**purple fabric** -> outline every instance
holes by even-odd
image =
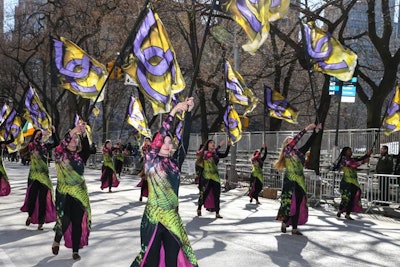
[[[208,194],[206,199],[204,201],[204,207],[207,209],[213,209],[217,208],[215,206],[215,202],[214,197],[213,190],[210,190]]]
[[[190,262],[185,255],[185,254],[182,249],[182,248],[179,249],[177,260],[177,266],[180,267],[195,267]],[[151,238],[149,242],[148,247],[145,254],[144,253],[143,259],[141,262],[140,267],[142,267],[145,265],[147,257],[154,240],[155,234],[157,233],[158,225],[155,228]],[[166,267],[165,262],[165,251],[163,245],[161,245],[160,252],[160,258],[158,267]]]
[[[46,200],[46,201],[45,223],[55,222],[57,217],[56,210],[52,197],[51,192],[50,190],[47,191]],[[37,197],[34,210],[32,215],[31,218],[31,223],[36,224],[40,223],[39,222],[38,213],[39,202],[38,197]],[[23,212],[28,212],[28,204],[29,194],[31,186],[27,187],[27,191],[25,196],[25,200],[23,206],[19,209]]]
[[[83,215],[81,226],[82,230],[82,233],[80,241],[79,248],[83,248],[83,247],[88,245],[89,233],[90,233],[89,228],[87,223],[88,219],[88,215],[86,211],[85,211]],[[70,248],[72,248],[72,223],[70,223],[65,233],[64,234],[65,247]]]
[[[0,179],[0,196],[5,196],[9,195],[11,190],[10,185],[5,179],[6,178],[2,177]]]
[[[102,181],[101,186],[102,191],[104,188],[108,188],[109,186],[108,178],[104,179],[105,171],[103,171],[103,172],[100,179]],[[118,187],[119,183],[120,183],[115,173],[113,173],[112,182],[111,188],[112,187]]]
[[[298,225],[303,225],[307,223],[308,219],[308,211],[306,202],[306,198],[307,197],[303,196],[300,206],[300,211],[298,221]],[[290,210],[290,216],[291,216],[286,224],[288,226],[292,225],[292,216],[296,214],[296,192],[293,192],[292,196],[292,200]]]

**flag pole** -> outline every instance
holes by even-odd
[[[146,14],[150,0],[146,0],[140,13],[133,26],[131,31],[124,44],[117,56],[116,59],[113,64],[111,69],[113,70],[117,66],[121,66],[123,60],[125,56],[125,51],[132,42],[132,40],[136,34],[139,26],[143,19]],[[97,95],[96,98],[93,103],[89,108],[87,116],[88,118],[104,89],[109,79],[112,72],[113,71],[110,72],[109,72],[105,81],[101,89]]]

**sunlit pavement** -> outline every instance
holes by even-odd
[[[179,209],[200,266],[239,266],[371,266],[400,266],[400,233],[399,220],[368,214],[353,215],[354,221],[348,221],[343,218],[337,220],[335,210],[320,208],[310,208],[308,224],[298,227],[305,236],[291,236],[289,227],[287,234],[280,233],[280,223],[274,220],[280,203],[275,200],[260,198],[261,205],[250,203],[244,189],[235,189],[221,195],[221,214],[224,219],[215,219],[215,214],[203,210],[203,217],[196,217],[197,190],[196,185],[180,185],[180,205]],[[80,250],[81,261],[72,260],[72,250],[61,245],[59,255],[52,255],[51,248],[54,236],[53,228],[54,223],[44,224],[44,231],[36,230],[37,225],[25,226],[27,215],[18,209],[23,205],[29,168],[19,163],[4,161],[11,182],[12,190],[9,196],[0,198],[0,266],[129,266],[140,250],[140,224],[145,202],[138,202],[140,189],[136,187],[139,177],[131,175],[122,175],[120,186],[111,193],[100,190],[100,170],[87,169],[85,175],[89,190],[92,212],[92,229],[88,246]],[[50,168],[54,186],[56,179],[53,162]]]

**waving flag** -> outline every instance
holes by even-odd
[[[133,82],[137,84],[139,88],[150,102],[151,102],[154,114],[165,113],[170,111],[171,107],[171,96],[185,89],[185,82],[177,61],[174,49],[171,44],[166,31],[157,13],[153,12],[152,8],[148,8],[147,14],[142,22],[133,42],[133,49],[129,64],[123,70],[131,77]]]
[[[18,151],[21,147],[24,141],[23,133],[21,128],[22,124],[21,118],[17,113],[15,109],[10,109],[12,108],[8,107],[5,116],[5,120],[2,128],[0,131],[0,135],[3,140],[10,140],[9,136],[10,134],[14,136],[14,142],[11,143],[7,145],[8,152],[11,153]]]
[[[297,123],[297,121],[298,111],[290,105],[286,98],[284,97],[278,92],[266,86],[265,87],[265,101],[266,105],[268,108],[270,117],[274,117],[275,118],[284,120],[290,123],[298,124]]]
[[[307,52],[311,58],[315,61],[314,68],[317,71],[333,76],[342,81],[348,81],[352,79],[357,63],[357,56],[354,52],[347,48],[343,47],[339,41],[331,36],[331,34],[317,27],[314,22],[308,22],[307,24],[303,24],[307,50]]]
[[[223,3],[221,7],[223,11],[230,15],[242,28],[250,39],[248,43],[242,46],[243,49],[253,55],[257,50],[265,41],[268,37],[270,27],[269,22],[274,21],[284,16],[288,11],[290,0],[281,0],[283,1],[275,0],[230,0]]]
[[[236,103],[247,107],[245,110],[244,115],[252,111],[256,107],[258,100],[254,95],[250,88],[247,87],[244,80],[240,74],[233,69],[227,60],[225,63],[225,82],[228,93],[230,103]]]
[[[28,121],[26,121],[23,128],[23,136],[25,137],[33,135],[33,134],[35,130],[32,124]]]
[[[61,81],[63,87],[71,92],[84,98],[95,100],[102,88],[107,78],[107,71],[105,66],[85,53],[81,48],[74,43],[62,37],[59,40],[53,39],[55,51],[55,64],[59,72]],[[98,99],[99,102],[103,100],[103,94],[101,94]]]
[[[389,135],[394,132],[400,130],[400,89],[399,85],[396,85],[394,96],[393,96],[390,104],[387,110],[382,126],[385,135]]]
[[[151,132],[147,124],[147,120],[144,114],[141,103],[133,96],[131,96],[131,99],[128,108],[128,115],[127,122],[131,125],[142,135],[151,138]]]
[[[238,114],[232,105],[228,105],[225,113],[223,117],[224,121],[225,130],[228,134],[231,141],[234,143],[240,140],[242,136],[242,126],[240,118]]]
[[[51,118],[45,109],[38,96],[35,90],[30,86],[28,90],[24,101],[25,105],[25,109],[23,117],[30,122],[31,122],[34,127],[44,130],[48,130],[51,131],[52,121],[51,123]]]
[[[290,2],[290,0],[271,0],[270,2],[269,13],[268,18],[270,22],[275,21],[282,18],[288,13]]]

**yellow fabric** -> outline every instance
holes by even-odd
[[[394,132],[400,130],[400,89],[399,85],[396,85],[395,91],[395,95],[394,95],[389,107],[385,118],[383,123],[384,133],[385,135],[389,135]]]
[[[328,65],[333,65],[338,64],[344,62],[347,66],[343,68],[335,69],[323,68],[319,62],[315,63],[314,66],[315,71],[321,72],[331,76],[333,76],[340,80],[344,81],[348,81],[352,79],[357,63],[357,56],[354,52],[347,48],[343,47],[341,43],[336,39],[329,35],[323,30],[317,27],[314,22],[308,22],[307,24],[311,30],[311,44],[314,49],[319,41],[324,37],[329,36],[329,41],[324,43],[319,52],[323,52],[328,50],[328,46],[330,43],[332,50],[329,56],[325,58],[322,62]]]
[[[85,56],[89,58],[90,62],[93,66],[101,69],[102,71],[100,75],[92,69],[91,69],[88,74],[85,78],[73,79],[77,84],[84,87],[90,87],[95,86],[97,91],[96,93],[91,93],[79,91],[74,88],[66,79],[62,79],[62,86],[73,93],[82,97],[91,99],[95,100],[98,94],[102,88],[107,78],[108,74],[105,66],[93,58],[88,55],[78,46],[74,43],[62,37],[60,39],[64,44],[64,55],[63,60],[64,64],[76,59],[80,60]],[[102,93],[97,100],[100,103],[104,97]],[[78,72],[80,70],[75,70]]]
[[[238,114],[231,104],[227,111],[228,112],[227,117],[228,121],[227,122],[225,117],[225,124],[226,130],[229,134],[229,137],[232,143],[234,143],[240,140],[242,136],[242,126],[240,118]]]
[[[157,13],[154,12],[154,17],[156,22],[151,28],[141,46],[141,51],[151,47],[159,47],[165,52],[169,50],[173,53],[174,57],[173,62],[175,69],[175,76],[172,75],[171,71],[167,71],[162,75],[158,76],[154,75],[147,71],[146,72],[146,78],[148,83],[155,92],[169,99],[164,103],[155,98],[145,90],[138,77],[137,72],[138,72],[139,60],[135,55],[131,55],[128,65],[123,67],[124,71],[129,75],[150,102],[151,102],[154,114],[168,113],[172,107],[171,106],[172,96],[177,93],[185,89],[185,81],[178,64],[175,52],[169,39],[166,31]],[[151,57],[146,59],[151,65],[156,66],[160,63],[160,58],[156,56]]]
[[[128,115],[127,122],[132,126],[142,135],[151,138],[151,132],[148,126],[146,117],[144,115],[143,109],[141,103],[136,98],[132,96],[131,99],[130,106],[129,108],[130,112]]]

